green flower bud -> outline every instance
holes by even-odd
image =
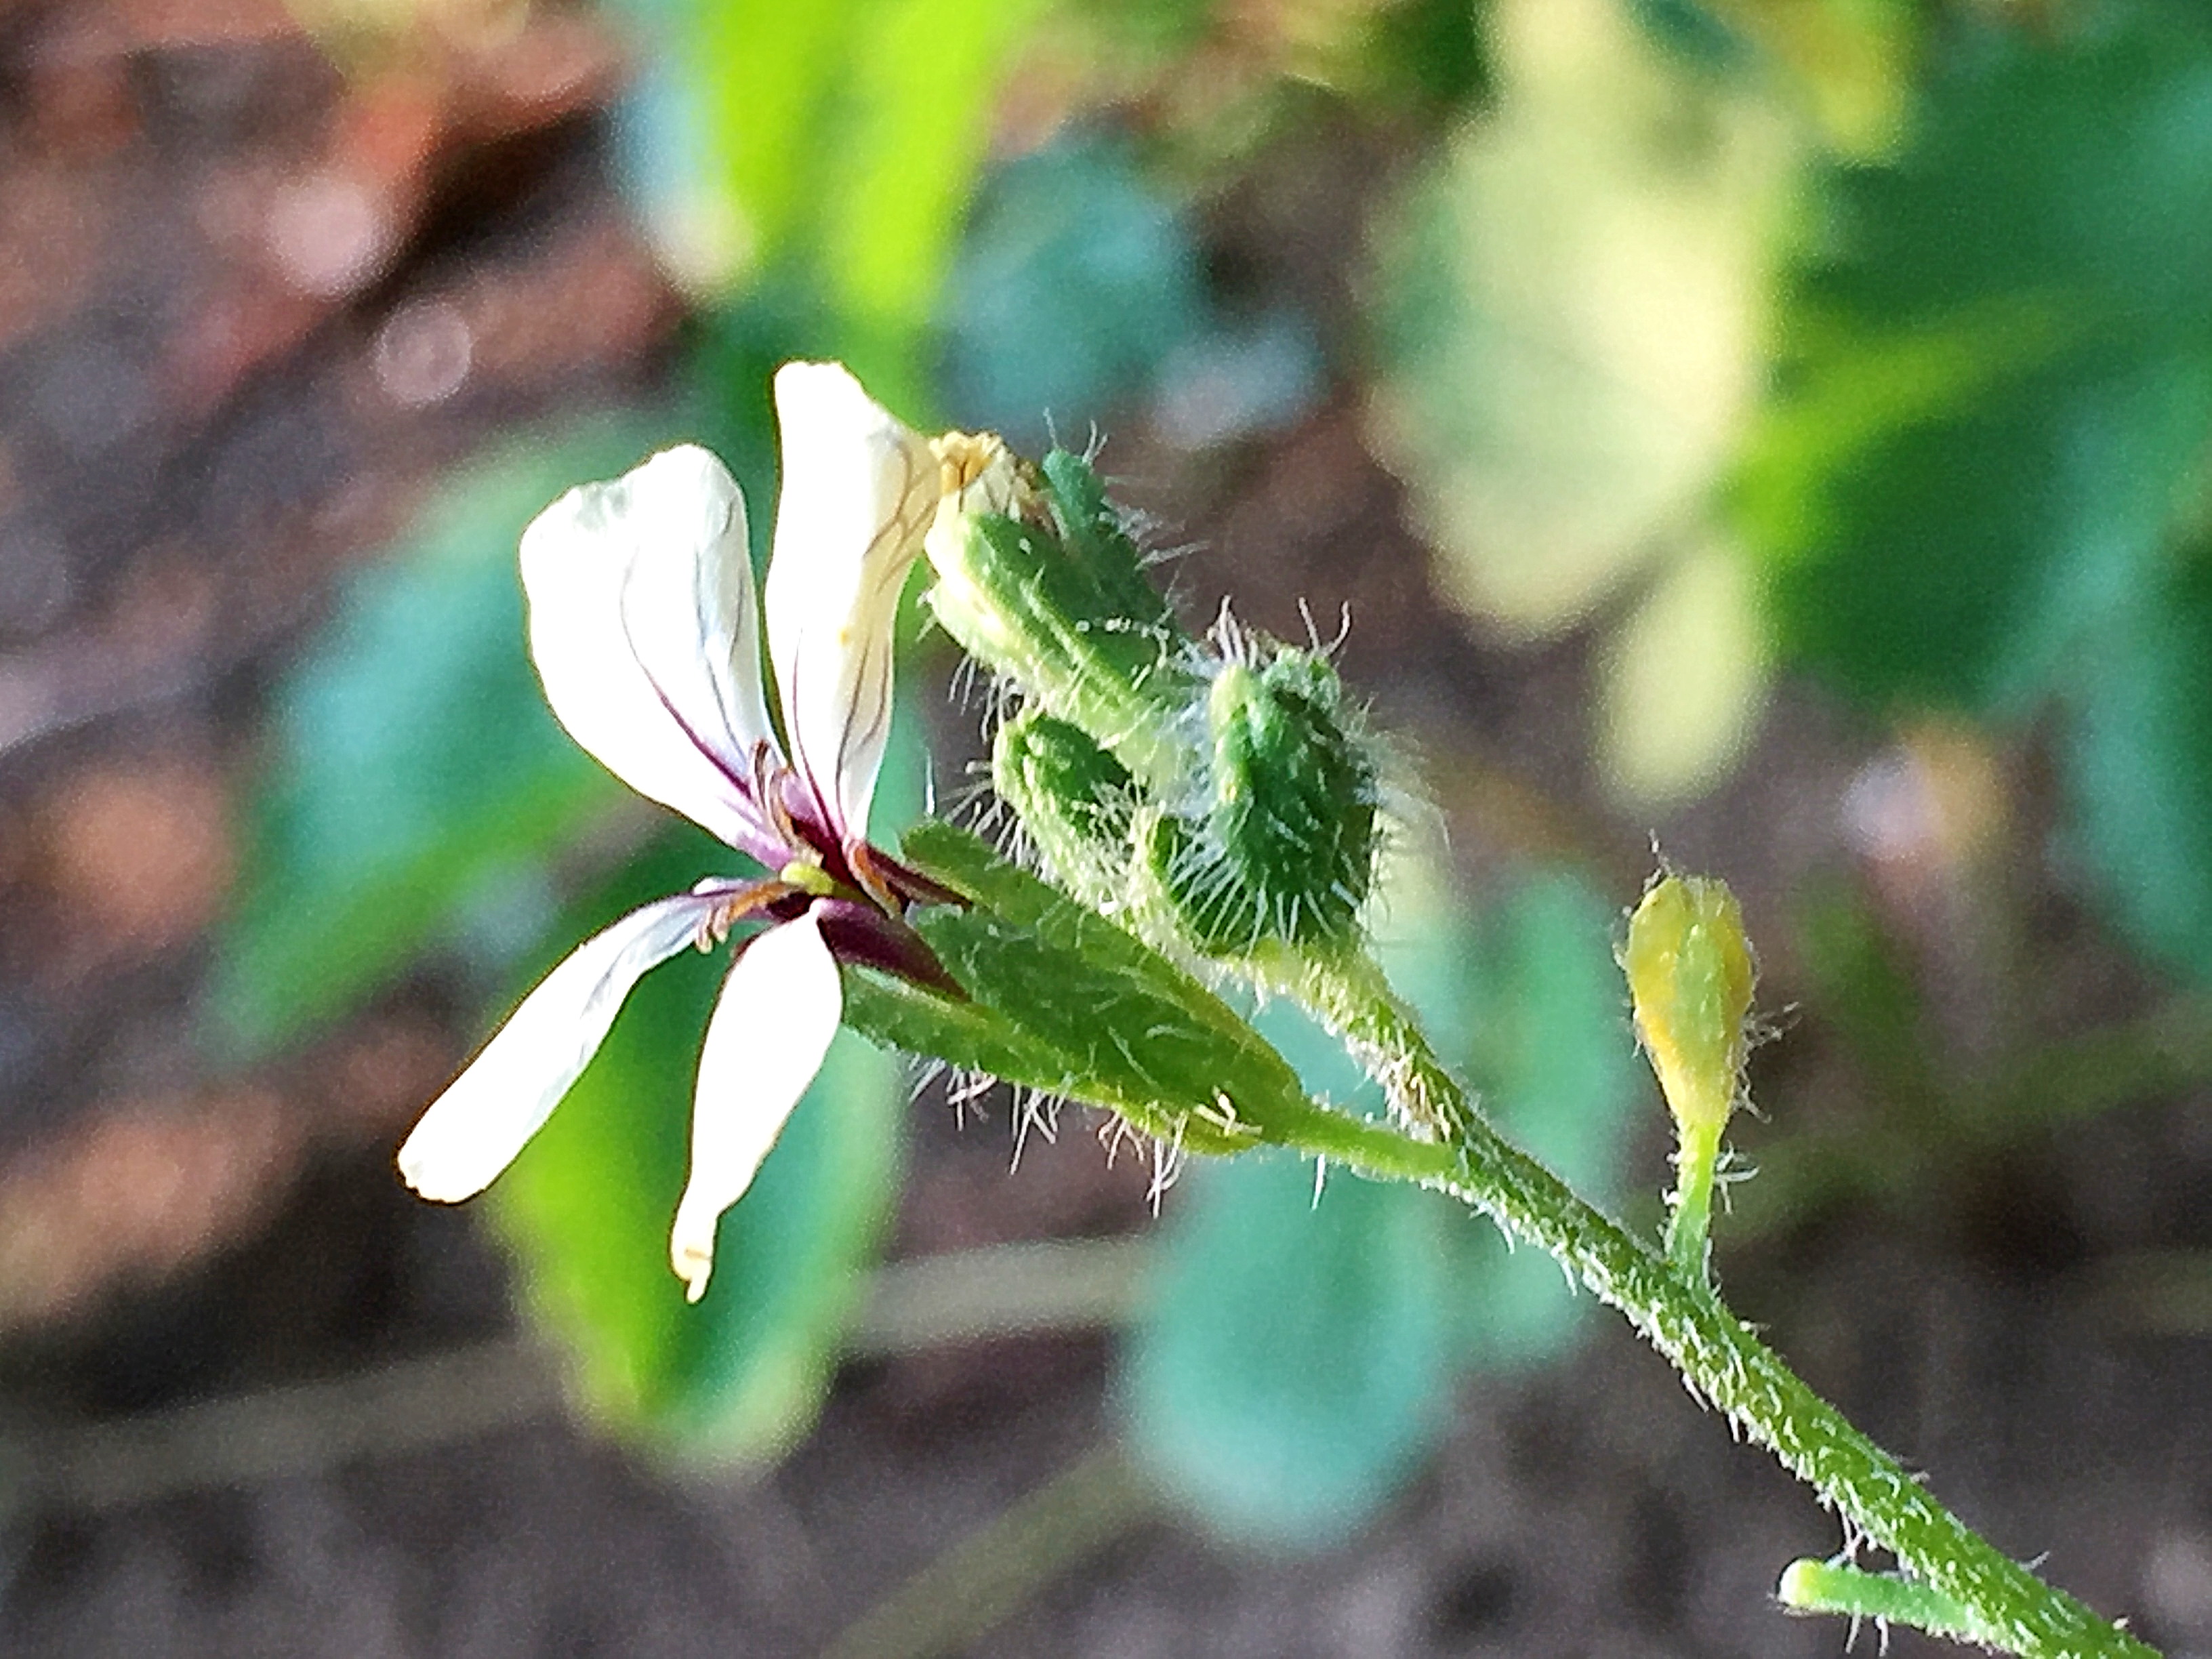
[[[1073,494],[1043,495],[998,440],[951,433],[936,442],[946,474],[946,491],[924,546],[937,578],[928,600],[940,623],[964,649],[1048,713],[1086,732],[1146,783],[1158,788],[1182,780],[1189,754],[1179,729],[1201,688],[1186,641],[1142,574],[1140,562],[1086,465],[1062,452],[1053,468]]]
[[[1137,789],[1129,772],[1079,728],[1031,707],[1000,725],[994,743],[993,778],[996,791],[1010,805],[1056,876],[1078,890],[1096,890],[1104,896],[1127,875]]]
[[[1664,874],[1650,886],[1634,912],[1620,960],[1629,981],[1637,1028],[1677,1127],[1676,1184],[1671,1200],[1666,1245],[1671,1263],[1692,1284],[1708,1282],[1711,1199],[1724,1127],[1741,1089],[1754,969],[1737,902],[1726,884],[1716,879]]]
[[[1066,450],[1054,449],[1041,463],[1049,509],[1068,556],[1089,574],[1108,613],[1124,619],[1126,624],[1158,638],[1188,644],[1167,602],[1145,574],[1142,556],[1128,534],[1120,514],[1106,496],[1102,481],[1087,460]]]
[[[1622,962],[1630,986],[1638,1030],[1685,1141],[1716,1141],[1737,1097],[1747,1047],[1747,1020],[1753,994],[1754,969],[1738,902],[1727,885],[1717,879],[1668,875],[1650,885],[1632,915]]]
[[[1211,748],[1204,817],[1162,816],[1146,836],[1146,859],[1167,899],[1201,948],[1218,952],[1275,939],[1305,946],[1349,938],[1370,889],[1377,837],[1376,768],[1343,720],[1336,674],[1318,654],[1284,648],[1261,668],[1231,661],[1217,675],[1206,704]]]

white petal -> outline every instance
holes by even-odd
[[[530,603],[530,646],[552,709],[574,740],[633,787],[741,846],[763,823],[746,797],[754,744],[772,735],[763,702],[756,611],[743,499],[726,467],[708,452],[689,445],[660,453],[619,479],[573,489],[537,517],[521,538],[521,572]]]
[[[701,1058],[693,1118],[690,1179],[673,1219],[671,1261],[694,1303],[704,1294],[711,1270],[717,1224],[722,1213],[743,1195],[819,1067],[842,1017],[842,986],[837,966],[811,913],[757,937],[732,966],[709,1023]]]
[[[850,840],[861,837],[890,718],[893,623],[906,572],[919,551],[940,493],[940,470],[927,443],[874,403],[842,365],[789,362],[778,371],[774,386],[781,435],[782,473],[766,597],[769,641],[794,758],[835,826]]]
[[[690,945],[713,901],[684,895],[653,902],[626,915],[578,947],[534,988],[474,1060],[427,1110],[398,1154],[399,1169],[409,1185],[426,1199],[453,1203],[475,1195],[504,1170],[544,1121],[597,1051],[635,982],[647,970]]]
[[[720,460],[696,446],[683,446],[659,454],[628,477],[638,544],[623,597],[623,622],[638,662],[683,722],[718,760],[749,778],[753,745],[773,736],[763,696],[757,614],[744,498]]]

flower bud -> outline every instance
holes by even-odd
[[[1747,1020],[1753,994],[1754,969],[1737,901],[1725,884],[1717,879],[1668,874],[1650,885],[1632,915],[1622,961],[1630,985],[1637,1027],[1685,1145],[1715,1146],[1738,1094],[1747,1045]]]
[[[1147,835],[1146,856],[1164,893],[1201,947],[1215,951],[1250,946],[1267,938],[1306,946],[1348,938],[1370,884],[1377,835],[1375,767],[1342,719],[1336,674],[1316,653],[1281,648],[1262,668],[1232,660],[1215,678],[1206,704],[1211,748],[1204,817],[1163,816]]]
[[[1208,955],[1224,955],[1250,948],[1267,935],[1267,915],[1260,896],[1212,835],[1210,822],[1192,820],[1170,812],[1149,817],[1140,833],[1146,862],[1158,890],[1188,940]]]
[[[1086,465],[1062,453],[1053,458],[1042,495],[997,440],[952,433],[937,441],[947,490],[924,544],[937,579],[928,599],[939,623],[968,653],[1047,712],[1085,732],[1146,783],[1158,788],[1182,780],[1188,756],[1178,728],[1203,687],[1188,662],[1188,645],[1142,574],[1140,562]]]
[[[1136,787],[1127,770],[1078,728],[1032,707],[1000,726],[993,748],[993,781],[998,794],[1008,803],[1056,876],[1069,884],[1081,889],[1118,880],[1127,863],[1136,801]]]
[[[1109,611],[1158,638],[1182,640],[1180,629],[1167,602],[1145,573],[1143,558],[1128,533],[1119,512],[1106,497],[1103,483],[1087,460],[1067,451],[1056,448],[1046,455],[1040,467],[1047,485],[1048,507],[1065,549],[1090,576]]]

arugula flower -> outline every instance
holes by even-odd
[[[892,629],[900,591],[942,496],[939,465],[927,443],[877,405],[840,364],[789,363],[775,378],[783,474],[764,597],[768,640],[787,741],[780,740],[765,701],[744,500],[723,464],[696,446],[667,450],[619,479],[574,489],[532,522],[520,544],[532,653],[552,709],[572,738],[638,792],[685,815],[769,872],[753,881],[715,878],[631,913],[578,947],[540,983],[418,1122],[398,1157],[402,1175],[422,1197],[451,1203],[475,1195],[512,1162],[591,1060],[637,979],[687,947],[711,950],[742,924],[767,924],[740,940],[703,1040],[694,1103],[689,1179],[673,1220],[671,1262],[694,1302],[706,1291],[719,1217],[744,1194],[819,1066],[842,1015],[842,962],[863,963],[959,994],[904,915],[908,905],[954,897],[866,841],[867,813],[892,714]]]

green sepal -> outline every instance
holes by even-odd
[[[1206,955],[1221,956],[1249,950],[1267,934],[1266,918],[1258,895],[1201,824],[1173,814],[1161,813],[1149,818],[1141,835],[1145,860],[1153,883],[1189,944]]]
[[[967,652],[1050,713],[1088,733],[1139,778],[1156,788],[1176,781],[1182,769],[1182,715],[1199,700],[1200,684],[1187,661],[1186,643],[1171,629],[1125,612],[1086,563],[1071,556],[1051,530],[999,514],[979,514],[968,520],[958,535],[930,544],[939,578],[929,601],[940,623]]]
[[[1103,483],[1087,459],[1057,447],[1046,455],[1040,465],[1050,507],[1065,551],[1094,584],[1107,613],[1165,640],[1182,640],[1180,627],[1165,600],[1145,574],[1143,556],[1128,534],[1120,512],[1107,497]]]
[[[1056,875],[1077,886],[1116,880],[1125,875],[1136,804],[1136,787],[1128,771],[1081,730],[1039,710],[1029,708],[1001,724],[993,744],[993,785],[1009,805]]]
[[[1116,925],[1005,860],[969,833],[932,820],[907,836],[902,856],[923,873],[970,898],[970,904],[919,909],[910,919],[969,999],[963,1003],[863,969],[848,971],[846,1021],[876,1040],[1003,1078],[1011,1083],[1105,1107],[1167,1143],[1194,1152],[1218,1154],[1243,1150],[1315,1114],[1291,1067],[1229,1007],[1188,974]]]
[[[1215,953],[1250,949],[1268,939],[1308,946],[1349,939],[1371,884],[1377,831],[1376,768],[1343,721],[1335,672],[1319,654],[1284,647],[1261,668],[1231,662],[1217,675],[1206,703],[1212,750],[1205,818],[1162,817],[1149,830],[1145,851],[1159,887],[1199,948]]]

